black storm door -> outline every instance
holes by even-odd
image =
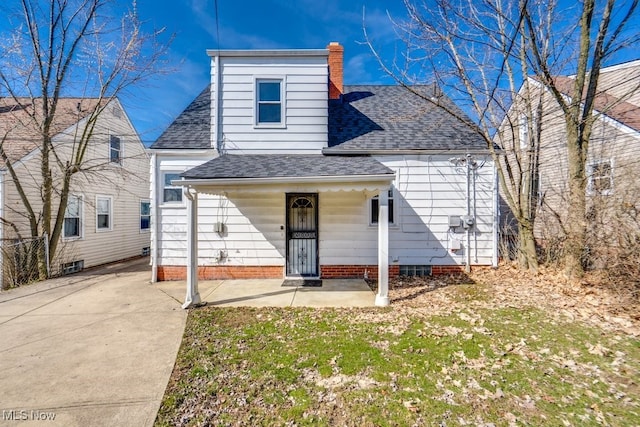
[[[305,193],[301,194],[286,194],[287,212],[287,276],[291,276],[314,277],[318,276],[318,195],[314,193]]]

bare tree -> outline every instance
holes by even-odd
[[[4,44],[0,53],[0,94],[22,112],[22,125],[34,131],[37,136],[36,145],[40,158],[39,183],[40,187],[38,200],[31,199],[20,176],[13,165],[17,159],[9,155],[7,135],[11,129],[6,129],[0,145],[0,155],[20,197],[29,225],[31,236],[47,235],[49,239],[49,262],[55,258],[62,231],[70,189],[75,176],[80,173],[85,176],[101,166],[86,162],[96,123],[110,101],[127,89],[162,71],[161,60],[168,47],[157,40],[162,30],[144,32],[142,22],[138,18],[135,4],[118,19],[113,17],[117,6],[116,2],[109,0],[52,0],[48,2],[36,0],[21,0],[16,8],[5,11],[14,27],[3,36]],[[63,96],[91,97],[92,101],[78,118],[83,118],[84,126],[77,127],[71,144],[65,144],[64,151],[52,140],[59,130],[56,126],[59,116],[70,113],[61,107]]]
[[[592,123],[593,99],[597,95],[598,72],[604,60],[638,35],[627,36],[624,31],[636,10],[636,0],[624,4],[625,12],[612,24],[611,11],[617,1],[609,0],[603,8],[598,8],[594,0],[568,6],[552,0],[522,0],[515,2],[500,0],[404,0],[409,19],[394,22],[401,50],[391,63],[386,63],[367,37],[369,45],[387,73],[410,90],[413,85],[436,82],[474,119],[472,125],[484,139],[497,167],[502,194],[516,220],[519,237],[519,263],[522,268],[538,271],[538,263],[534,231],[539,196],[540,134],[547,113],[543,100],[546,92],[551,92],[564,111],[567,131],[571,204],[580,220],[570,219],[567,236],[566,265],[569,274],[580,274],[585,231],[585,164],[590,128]],[[570,93],[554,76],[576,74]],[[438,103],[437,99],[424,98],[426,102]],[[468,124],[463,116],[457,118]]]
[[[538,24],[540,11],[524,8],[528,46],[533,72],[546,89],[551,92],[561,110],[565,125],[568,166],[568,196],[569,208],[565,227],[567,234],[564,259],[566,273],[572,276],[579,276],[584,272],[587,229],[587,185],[586,166],[589,150],[589,144],[594,124],[598,116],[593,112],[596,102],[600,96],[599,88],[600,72],[607,59],[620,50],[631,46],[639,40],[637,28],[628,35],[624,32],[638,17],[638,0],[625,1],[608,0],[604,1],[584,0],[578,8],[560,11],[555,4],[546,14],[554,13],[554,32],[563,20],[567,20],[571,25],[554,46],[549,47],[549,40],[554,40],[553,34],[540,34]],[[560,74],[572,74],[572,80],[558,79]],[[601,114],[614,106],[605,104],[601,106]]]

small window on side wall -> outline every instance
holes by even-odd
[[[182,202],[182,187],[172,185],[170,182],[180,180],[180,173],[176,172],[164,172],[163,175],[163,203],[173,204],[177,204]]]
[[[82,196],[69,195],[65,212],[63,228],[63,237],[66,239],[76,239],[82,237],[81,219],[82,217]]]
[[[96,227],[98,231],[107,231],[112,229],[112,198],[109,196],[96,196]]]
[[[283,125],[283,119],[282,86],[282,80],[278,79],[257,79],[256,84],[256,125]]]
[[[379,197],[375,195],[370,201],[370,224],[378,224],[379,208]],[[394,206],[393,189],[390,189],[388,193],[388,220],[389,224],[395,224],[394,215]]]
[[[122,150],[121,139],[114,135],[110,135],[109,149],[110,151],[110,162],[115,164],[122,165]]]
[[[150,221],[151,217],[150,212],[150,200],[142,200],[140,203],[140,230],[145,231],[150,229]]]

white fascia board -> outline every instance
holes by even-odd
[[[313,56],[326,57],[329,53],[329,49],[286,49],[262,50],[258,49],[254,50],[223,50],[209,49],[206,51],[208,56],[213,57],[219,56],[220,57],[308,57]]]
[[[433,155],[444,154],[458,154],[462,153],[467,154],[490,154],[490,149],[479,149],[465,150],[461,149],[457,150],[452,149],[446,150],[418,149],[412,149],[380,150],[335,150],[325,148],[321,152],[326,155],[334,155],[338,156],[343,155],[407,155],[416,154],[414,155],[428,154]]]
[[[381,174],[377,175],[358,175],[336,176],[321,176],[299,177],[278,177],[256,178],[234,178],[212,179],[184,179],[170,181],[173,186],[190,186],[195,187],[199,186],[224,185],[249,185],[272,184],[289,184],[312,183],[327,183],[350,182],[362,182],[385,181],[392,182],[395,178],[395,174]]]
[[[198,149],[161,149],[147,148],[147,150],[150,154],[165,155],[170,155],[193,156],[197,156],[214,154],[218,151],[214,148]]]

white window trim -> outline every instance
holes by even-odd
[[[519,130],[519,145],[521,150],[526,150],[529,146],[529,133],[530,131],[528,123],[527,116],[523,114],[519,118],[518,128]]]
[[[108,195],[96,195],[95,206],[96,233],[109,232],[113,230],[114,217],[113,216],[113,197]],[[99,216],[98,207],[98,199],[109,199],[109,228],[99,228],[98,225],[98,214]]]
[[[181,195],[181,201],[173,201],[166,202],[164,199],[164,188],[178,188],[182,193],[182,187],[175,186],[171,186],[165,187],[165,175],[170,174],[174,174],[179,175],[185,171],[179,170],[161,170],[158,184],[159,186],[158,190],[159,196],[159,201],[158,205],[163,208],[170,207],[178,208],[186,206],[185,205],[184,195]]]
[[[113,132],[109,132],[108,149],[108,163],[111,165],[115,165],[123,168],[124,158],[124,147],[123,138],[119,135]],[[111,159],[111,150],[112,152],[111,143],[111,137],[115,137],[119,139],[120,143],[119,158],[119,162],[113,162]]]
[[[84,223],[85,225],[84,216],[84,196],[81,194],[75,194],[69,193],[68,197],[74,197],[78,198],[79,202],[79,236],[74,236],[66,237],[64,231],[64,217],[63,220],[62,240],[66,242],[69,241],[84,240]],[[65,210],[65,219],[66,217],[66,208]]]
[[[140,233],[149,233],[151,229],[151,203],[149,199],[140,199],[139,204],[139,229]],[[145,202],[149,204],[149,215],[143,215],[145,216],[149,216],[149,226],[146,230],[141,227],[141,221],[143,216],[142,213],[142,203],[146,203]]]
[[[614,193],[615,186],[614,175],[615,166],[613,158],[603,158],[605,159],[595,160],[588,162],[586,167],[587,179],[587,194],[591,196],[598,195],[606,196],[611,195]],[[594,190],[592,175],[594,174],[592,168],[597,165],[603,163],[607,163],[607,161],[610,165],[610,174],[609,178],[610,180],[611,188],[600,193]]]
[[[391,187],[389,191],[391,192],[388,200],[393,200],[393,222],[389,221],[389,228],[399,227],[398,214],[398,199],[397,194],[395,188]],[[368,223],[370,227],[378,227],[378,222],[372,222],[372,200],[380,198],[377,195],[372,197],[367,200],[368,208]],[[391,214],[391,210],[389,210],[389,214]]]
[[[286,128],[286,76],[280,75],[269,75],[265,76],[255,76],[253,84],[254,107],[253,116],[254,116],[253,127],[259,129],[281,129]],[[278,123],[260,123],[258,120],[258,107],[259,103],[258,90],[258,83],[261,81],[276,81],[280,82],[280,93],[281,115],[281,121]]]

